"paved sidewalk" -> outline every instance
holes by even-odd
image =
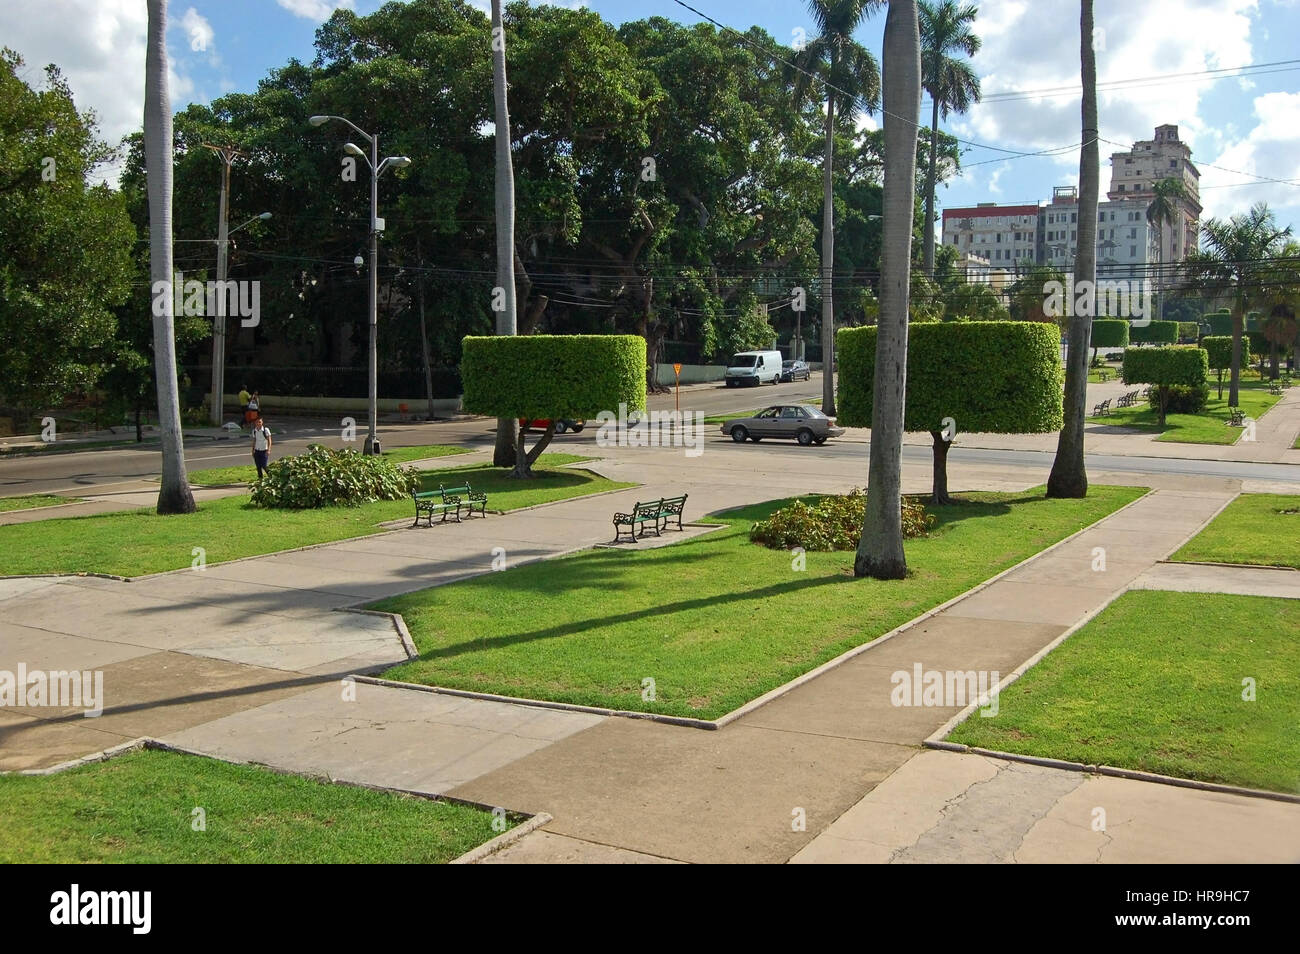
[[[688,516],[811,490],[834,491],[865,483],[866,460],[837,459],[811,448],[751,455],[732,447],[683,467],[680,454],[628,449],[592,468],[643,486],[488,519],[392,533],[125,583],[90,579],[17,581],[0,593],[0,667],[103,667],[110,706],[100,720],[82,720],[79,713],[6,716],[0,727],[0,768],[43,766],[141,734],[268,765],[433,792],[523,811],[548,811],[556,819],[498,860],[787,861],[917,755],[919,743],[957,710],[892,706],[890,673],[920,663],[927,668],[1013,670],[1085,614],[1101,606],[1174,550],[1237,492],[1240,482],[1214,478],[1109,476],[1110,482],[1157,484],[1157,491],[937,615],[716,732],[356,683],[352,702],[339,680],[349,672],[405,657],[389,620],[337,611],[349,605],[490,571],[493,547],[504,547],[512,564],[610,540],[609,514],[649,495],[690,492]],[[952,486],[1020,490],[1043,479],[1033,468],[952,463]],[[928,461],[904,466],[904,489],[911,493],[929,487]],[[1098,546],[1106,551],[1106,570],[1094,570]],[[1155,803],[1166,797],[1165,786],[1151,786]],[[1116,850],[1144,851],[1137,839]]]
[[[1132,584],[1133,588],[1188,592],[1215,593],[1300,599],[1300,572],[1290,568],[1235,566],[1161,562],[1141,574]]]
[[[929,750],[916,755],[792,858],[792,863],[1293,863],[1300,862],[1300,805],[1044,767],[971,754]]]

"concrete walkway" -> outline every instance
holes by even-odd
[[[1102,606],[1192,535],[1238,491],[1240,482],[1192,477],[1160,477],[1157,491],[931,618],[713,733],[651,722],[351,683],[346,674],[406,658],[399,635],[385,618],[339,611],[358,603],[490,571],[493,548],[504,548],[510,566],[610,540],[609,514],[649,495],[690,492],[688,516],[811,490],[840,491],[865,482],[865,463],[801,448],[763,453],[726,444],[684,464],[680,452],[625,448],[593,469],[644,486],[482,520],[410,530],[123,583],[85,578],[13,581],[0,595],[0,668],[103,668],[108,705],[99,720],[53,709],[0,712],[0,769],[47,765],[143,734],[231,758],[374,784],[395,785],[528,812],[547,811],[556,819],[497,860],[787,861],[918,755],[919,744],[957,709],[892,706],[890,673],[919,663],[927,668],[1011,671],[1083,616]],[[952,486],[1015,490],[1042,481],[1033,468],[952,464]],[[904,489],[911,493],[928,487],[929,465],[914,461],[904,467]],[[1167,786],[1148,786],[1156,803],[1168,797]],[[1095,571],[1097,547],[1105,550],[1107,568]],[[1127,473],[1111,482],[1139,483]]]
[[[1249,566],[1233,566],[1161,562],[1141,574],[1132,584],[1133,588],[1188,592],[1215,593],[1300,599],[1300,573],[1293,569]]]

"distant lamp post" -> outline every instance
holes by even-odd
[[[369,156],[363,149],[349,141],[343,148],[348,154],[362,158],[371,170],[369,318],[369,417],[368,434],[364,450],[365,454],[377,454],[380,450],[377,437],[377,266],[379,233],[384,230],[385,223],[378,215],[378,178],[388,168],[401,168],[411,164],[411,160],[404,156],[385,157],[381,162],[378,153],[378,136],[367,133],[344,117],[329,115],[314,115],[307,120],[314,128],[332,120],[344,123],[370,145]]]

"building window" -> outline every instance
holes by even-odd
[[[1130,228],[1130,236],[1129,234],[1130,239],[1135,239],[1137,236],[1137,228]]]
[[[1177,168],[1177,160],[1172,158],[1169,162],[1169,168]]]
[[[1118,192],[1122,193],[1125,192],[1125,184],[1121,183],[1118,187]]]
[[[1130,257],[1136,257],[1137,250],[1135,245],[1130,245],[1130,249],[1129,253]]]

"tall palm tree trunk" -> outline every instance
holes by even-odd
[[[504,309],[497,314],[496,331],[498,335],[517,335],[517,305],[514,275],[514,231],[515,203],[505,55],[505,37],[502,19],[502,0],[492,0],[491,9],[495,119],[495,214],[496,220],[497,284],[504,294]],[[515,466],[517,462],[517,448],[520,438],[518,422],[515,418],[500,418],[498,422],[493,466]]]
[[[937,125],[939,118],[939,98],[932,95],[932,116],[930,136],[929,155],[926,190],[923,259],[924,272],[928,278],[933,278],[935,262],[935,231],[934,216],[935,194],[937,178]]]
[[[883,245],[881,259],[881,285],[874,384],[868,491],[864,526],[854,562],[854,576],[884,579],[902,579],[907,571],[901,523],[901,458],[905,401],[910,269],[914,203],[916,152],[921,77],[918,21],[916,0],[890,0],[884,31],[882,67],[885,153],[883,195]]]
[[[834,399],[834,315],[833,302],[834,226],[833,189],[834,101],[832,92],[828,89],[826,107],[825,132],[825,146],[823,166],[823,187],[824,193],[822,251],[822,338],[823,390],[822,411],[831,417],[836,413]]]
[[[162,476],[156,511],[161,514],[194,513],[196,505],[188,484],[181,427],[174,334],[172,199],[173,163],[173,125],[170,107],[166,42],[167,0],[147,0],[148,36],[143,126],[150,230],[150,269],[155,297],[153,327],[157,397],[162,456]]]
[[[1075,308],[1070,319],[1064,401],[1064,421],[1058,440],[1058,447],[1047,485],[1047,497],[1080,498],[1086,496],[1088,484],[1084,458],[1084,423],[1088,366],[1088,354],[1093,308]],[[1093,48],[1093,0],[1081,0],[1082,143],[1080,157],[1080,178],[1078,237],[1078,251],[1075,262],[1075,288],[1096,286],[1096,239],[1099,174],[1095,52]],[[1090,286],[1080,286],[1085,279]]]

